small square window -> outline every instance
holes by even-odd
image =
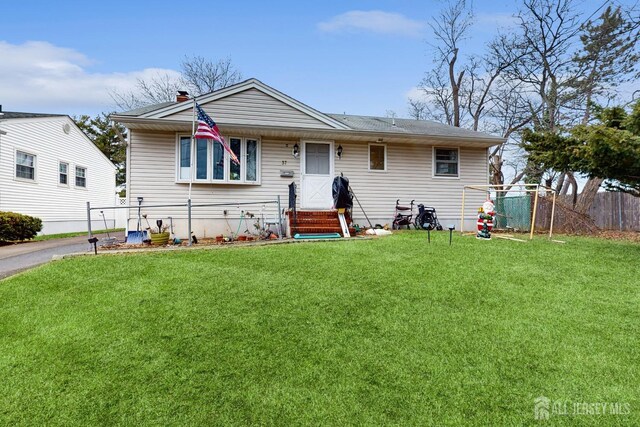
[[[386,145],[380,144],[369,144],[369,171],[386,171]]]
[[[59,162],[59,184],[64,185],[68,185],[68,163],[63,162]]]
[[[434,148],[434,155],[435,161],[434,172],[434,176],[459,177],[459,154],[458,149],[452,149]]]
[[[78,187],[86,188],[87,184],[86,179],[86,168],[82,167],[76,166],[75,171],[75,185]]]
[[[16,178],[31,180],[35,180],[35,168],[36,156],[20,151],[16,151],[16,169],[15,174]]]

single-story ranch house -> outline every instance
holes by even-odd
[[[42,234],[52,234],[87,230],[86,202],[90,202],[94,206],[113,206],[116,195],[116,167],[91,141],[68,115],[21,112],[0,112],[0,209],[38,217],[43,221]],[[103,218],[96,213],[91,224],[94,230],[105,228]],[[115,226],[114,211],[105,211],[105,219],[110,228]]]
[[[210,237],[219,233],[236,232],[242,211],[274,217],[276,210],[270,205],[233,205],[234,203],[266,201],[281,197],[283,207],[287,207],[290,182],[297,185],[297,209],[302,210],[326,210],[332,207],[331,183],[336,175],[342,174],[349,179],[352,188],[373,224],[391,224],[396,199],[407,205],[412,200],[436,208],[442,224],[459,223],[462,187],[466,184],[488,184],[488,148],[502,142],[502,138],[428,121],[322,113],[252,78],[243,82],[197,97],[196,101],[217,123],[221,132],[241,161],[239,165],[233,164],[219,143],[206,139],[196,141],[191,198],[193,204],[229,203],[227,207],[194,207],[192,227],[197,237]],[[181,207],[144,209],[145,205],[186,204],[190,189],[190,140],[193,118],[193,101],[182,94],[175,101],[116,114],[111,117],[128,128],[127,191],[130,206],[137,206],[139,196],[143,198],[142,210],[151,219],[172,217],[179,237],[187,234],[186,208]],[[356,203],[353,210],[353,223],[367,225],[364,216]],[[129,229],[137,228],[137,212],[131,209]],[[476,197],[479,207],[484,200],[480,192]],[[471,225],[475,218],[464,218]]]

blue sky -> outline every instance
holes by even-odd
[[[323,112],[344,112],[353,114],[384,115],[391,109],[400,117],[407,116],[407,97],[430,65],[431,55],[429,48],[430,30],[426,24],[442,5],[439,1],[329,1],[318,2],[290,1],[197,2],[113,0],[109,2],[52,1],[6,2],[0,9],[0,103],[6,111],[50,112],[72,114],[94,114],[112,109],[108,89],[129,89],[137,78],[160,70],[178,70],[183,55],[200,55],[212,59],[229,57],[246,78],[253,77]],[[479,52],[500,26],[508,25],[517,9],[517,2],[500,0],[488,1],[474,1],[476,19],[468,45],[468,52]],[[588,0],[580,4],[588,15],[604,2]]]

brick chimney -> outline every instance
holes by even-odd
[[[177,103],[180,103],[189,100],[189,95],[187,91],[177,91],[176,100]]]

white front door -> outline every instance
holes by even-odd
[[[304,142],[302,155],[301,194],[301,204],[302,208],[315,209],[330,209],[333,205],[332,191],[333,171],[333,142]]]

